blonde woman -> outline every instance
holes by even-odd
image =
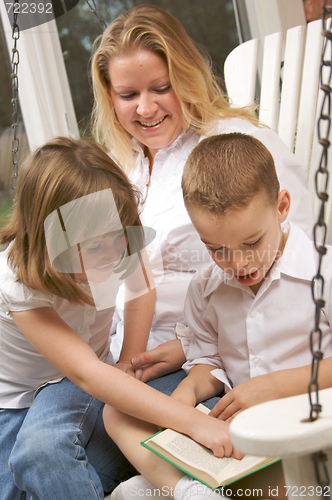
[[[305,165],[288,150],[276,133],[258,124],[253,108],[236,108],[231,106],[212,71],[209,59],[189,37],[180,23],[168,12],[153,5],[141,5],[121,15],[110,24],[99,40],[92,62],[93,85],[95,101],[93,114],[96,139],[105,145],[127,172],[131,181],[141,193],[143,201],[140,208],[142,223],[155,229],[157,234],[154,244],[150,246],[149,255],[153,271],[158,279],[157,265],[161,254],[164,268],[164,278],[158,286],[155,310],[148,346],[148,350],[175,338],[174,324],[182,321],[184,300],[191,277],[210,258],[192,225],[183,203],[181,188],[182,171],[189,153],[205,136],[222,133],[241,132],[256,137],[269,149],[274,159],[281,189],[287,186],[291,194],[292,204],[289,219],[299,225],[311,238],[313,221],[312,207],[305,176]],[[138,364],[146,363],[143,376],[139,370],[136,375],[146,380],[179,368],[183,361],[183,354],[176,343],[173,351],[163,352],[162,347],[134,359]],[[115,345],[122,346],[123,312],[120,304],[117,311],[119,315]],[[128,361],[121,355],[120,360]]]

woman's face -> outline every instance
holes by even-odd
[[[110,89],[110,94],[118,120],[127,132],[148,148],[149,157],[153,159],[158,149],[168,146],[177,138],[183,128],[183,115],[179,101],[170,85],[168,68],[164,61],[152,51],[139,49],[127,55],[112,58],[109,63],[109,71],[111,84]]]

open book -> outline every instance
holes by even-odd
[[[170,429],[164,429],[142,442],[141,444],[161,457],[213,489],[229,484],[245,476],[279,460],[275,458],[256,457],[250,455],[246,455],[240,460],[230,457],[219,458],[215,457],[211,451],[196,442],[187,436]],[[209,409],[201,404],[196,408],[205,413],[209,413]]]

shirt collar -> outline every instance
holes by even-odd
[[[182,130],[178,136],[170,145],[165,147],[166,148],[162,148],[162,151],[167,151],[174,148],[175,147],[180,143],[181,143],[184,136],[188,131],[189,130]],[[131,141],[132,146],[133,150],[139,154],[139,156],[141,156],[145,157],[144,150],[144,145],[134,138],[132,138]]]
[[[288,233],[288,238],[282,255],[280,259],[276,261],[271,271],[281,274],[284,274],[299,279],[311,281],[316,272],[317,260],[317,256],[315,253],[314,244],[300,228],[291,222],[287,221],[282,224],[283,231]]]

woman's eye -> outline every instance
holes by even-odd
[[[156,89],[155,90],[156,93],[160,93],[161,94],[166,93],[171,90],[171,84],[167,85],[167,86]]]
[[[135,97],[137,94],[133,92],[134,93],[126,94],[119,94],[119,97],[122,99],[129,100]]]

